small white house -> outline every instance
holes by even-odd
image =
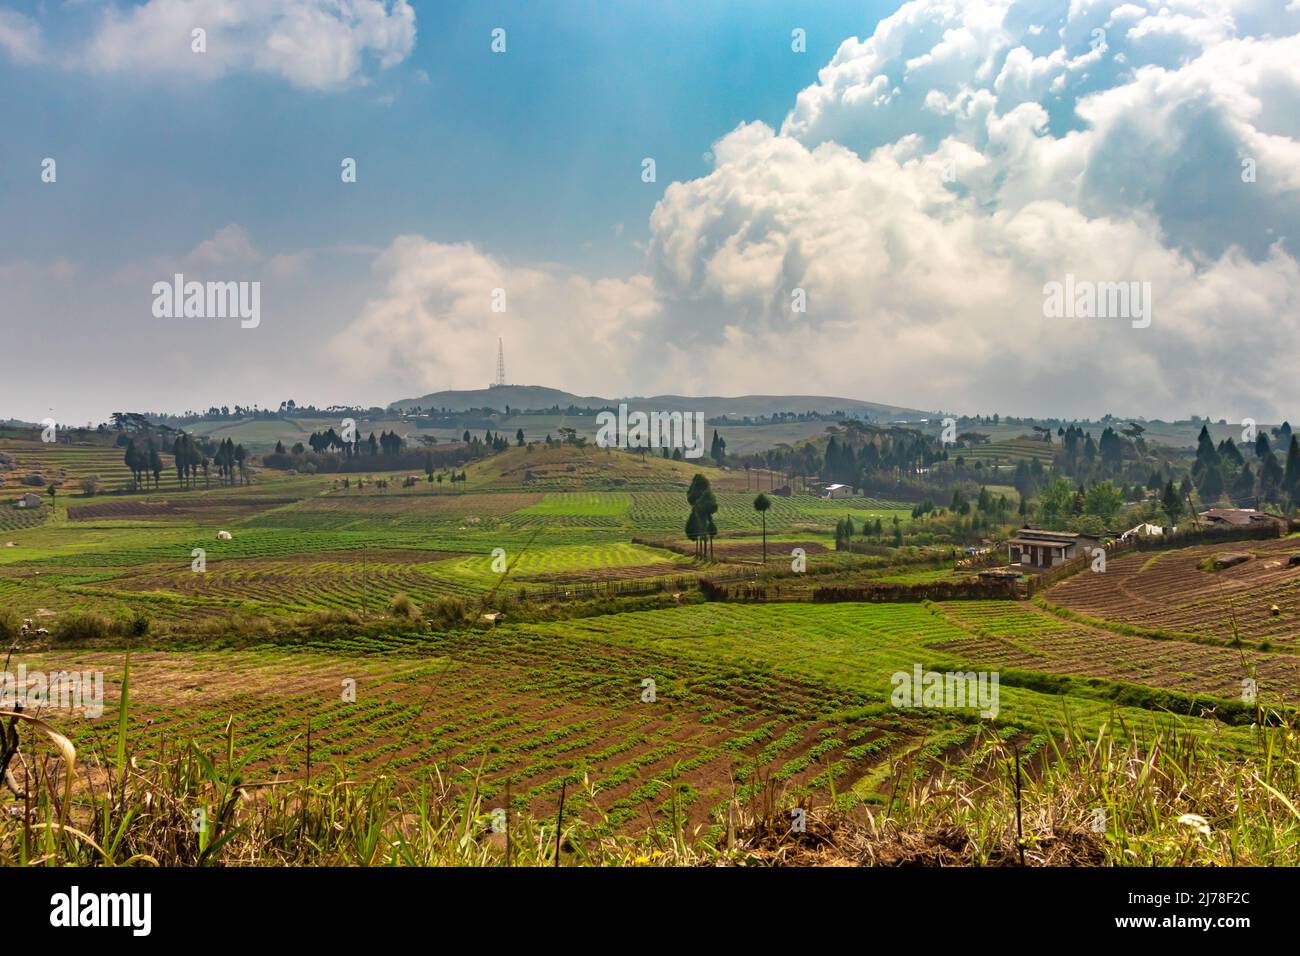
[[[1036,570],[1048,569],[1082,556],[1101,546],[1101,539],[1092,536],[1071,532],[1055,531],[1026,527],[1020,529],[1016,536],[1008,540],[1008,564],[1014,566],[1013,570]]]
[[[41,506],[41,500],[39,496],[33,493],[25,493],[16,500],[15,506],[19,508],[37,508]]]
[[[826,499],[834,499],[849,498],[853,496],[853,489],[849,486],[842,484],[829,484],[824,487],[822,497]]]

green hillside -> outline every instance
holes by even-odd
[[[844,412],[880,421],[926,417],[934,413],[904,407],[830,396],[786,395],[753,395],[733,397],[664,395],[644,397],[609,398],[596,396],[580,396],[547,387],[506,385],[474,390],[448,390],[393,402],[389,407],[400,411],[417,407],[429,410],[445,409],[454,412],[478,408],[525,410],[547,410],[555,407],[600,408],[626,403],[630,410],[701,412],[707,417],[758,417],[781,413],[807,414],[812,413],[830,414]]]

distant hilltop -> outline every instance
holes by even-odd
[[[542,411],[554,408],[614,408],[625,402],[631,410],[701,412],[707,417],[757,418],[780,413],[809,414],[843,414],[882,423],[901,420],[914,421],[932,417],[938,413],[904,407],[830,396],[786,395],[749,395],[733,397],[664,395],[611,398],[596,396],[582,396],[543,386],[519,385],[502,385],[472,390],[446,390],[391,403],[389,408],[400,411],[418,407],[428,410],[445,409],[454,413],[477,408],[510,409],[514,411]]]

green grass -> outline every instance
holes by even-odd
[[[581,493],[547,493],[541,502],[513,513],[519,515],[605,517],[620,517],[626,514],[631,505],[632,498],[630,494],[614,493],[583,492]]]
[[[311,722],[316,760],[337,765],[339,779],[422,781],[436,768],[453,798],[500,796],[508,779],[520,813],[550,814],[566,781],[591,783],[573,810],[599,838],[635,831],[673,832],[685,821],[716,838],[719,807],[756,796],[754,771],[825,804],[833,790],[879,801],[907,755],[920,761],[915,774],[988,732],[1021,742],[1030,753],[1074,733],[1099,736],[1110,727],[1141,741],[1172,731],[1193,736],[1218,757],[1255,754],[1260,741],[1246,726],[1201,715],[1229,698],[1243,663],[1227,649],[1103,630],[1032,605],[1000,600],[920,604],[719,604],[662,594],[653,609],[542,614],[513,606],[495,628],[481,622],[479,599],[491,591],[753,569],[706,566],[632,538],[684,545],[685,485],[698,466],[600,449],[519,449],[472,464],[463,485],[346,489],[333,477],[260,473],[253,485],[60,498],[56,511],[40,524],[5,526],[0,558],[0,601],[20,614],[48,621],[75,611],[150,617],[155,630],[137,641],[129,732],[150,737],[140,755],[163,762],[160,740],[191,740],[218,751],[231,713],[252,750],[250,774],[302,778],[306,773],[305,728]],[[835,521],[908,521],[909,510],[891,501],[772,496],[766,531],[775,563],[785,565],[791,547],[817,541],[831,547]],[[1003,676],[996,723],[969,712],[893,708],[891,676],[919,664],[926,670],[996,670]],[[834,578],[923,583],[949,577],[949,569],[827,552],[808,555],[810,570],[834,569]],[[716,484],[722,542],[756,543],[761,523],[741,474],[706,470]],[[382,616],[401,593],[429,612],[446,598],[465,600],[465,618],[482,627],[457,631]],[[93,659],[113,673],[118,650],[53,646],[30,657],[54,667]],[[99,468],[108,451],[26,449],[51,468]],[[1290,686],[1282,654],[1249,655],[1268,688]],[[364,690],[355,706],[339,709],[338,681],[349,676]],[[76,729],[75,743],[93,750],[106,732],[94,723]],[[514,566],[506,583],[492,565],[497,547]],[[655,706],[640,701],[646,678],[658,684]],[[193,549],[206,551],[206,574],[191,571]]]

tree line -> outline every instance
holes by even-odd
[[[210,485],[211,473],[214,467],[219,482],[245,484],[249,481],[248,456],[244,447],[228,438],[217,444],[205,439],[198,439],[184,432],[178,432],[172,443],[170,451],[178,485],[193,487],[201,474],[206,486]],[[160,487],[162,474],[165,468],[162,456],[160,436],[156,431],[145,431],[125,438],[123,462],[132,473],[132,484],[135,489],[142,487]]]

